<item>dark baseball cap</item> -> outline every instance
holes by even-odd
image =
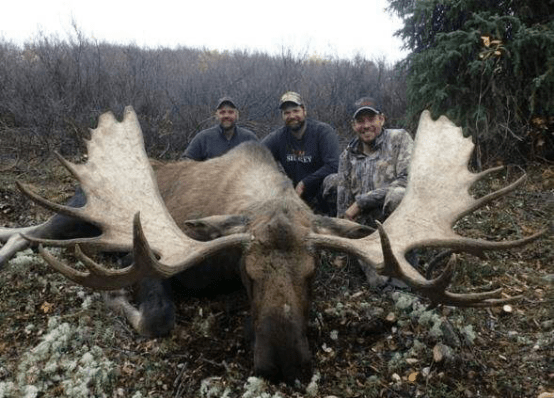
[[[354,102],[354,106],[356,110],[353,115],[353,120],[361,113],[365,112],[377,114],[381,114],[381,108],[377,101],[373,98],[369,97],[364,97]]]

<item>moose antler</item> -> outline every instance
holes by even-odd
[[[76,244],[86,244],[89,248],[102,251],[132,251],[134,242],[135,249],[157,265],[144,264],[143,259],[122,270],[110,270],[96,264],[78,249],[77,254],[89,271],[80,272],[59,262],[44,249],[39,250],[47,262],[58,271],[80,284],[98,289],[114,289],[130,285],[147,275],[170,273],[175,268],[183,270],[195,264],[200,260],[227,247],[240,245],[250,238],[245,234],[236,234],[208,242],[196,241],[184,234],[175,223],[164,204],[158,189],[155,176],[147,156],[138,119],[132,107],[126,107],[123,122],[119,123],[111,112],[100,115],[98,127],[92,131],[91,138],[87,143],[88,161],[83,164],[74,164],[58,156],[59,160],[79,181],[87,199],[85,206],[76,208],[61,205],[45,200],[19,184],[21,190],[35,201],[52,211],[74,217],[92,224],[101,229],[102,233],[97,237],[66,240],[52,240],[35,238],[22,234],[25,239],[43,244],[59,246],[72,246]],[[160,257],[158,262],[155,255]]]
[[[424,111],[420,119],[413,152],[405,197],[399,206],[376,232],[367,237],[355,240],[338,237],[314,234],[310,238],[313,244],[320,247],[329,247],[348,252],[375,266],[381,274],[401,279],[414,289],[421,292],[433,302],[457,306],[489,306],[517,299],[511,298],[497,300],[491,299],[499,294],[499,290],[474,294],[456,294],[446,290],[453,276],[454,260],[450,261],[442,275],[429,281],[406,261],[405,254],[412,249],[420,247],[435,248],[449,248],[456,252],[466,252],[481,256],[485,250],[505,249],[524,245],[538,238],[543,232],[516,241],[494,242],[463,237],[455,233],[452,228],[457,220],[487,203],[512,191],[524,181],[525,176],[504,188],[476,200],[468,193],[471,186],[486,175],[501,168],[493,168],[478,174],[471,173],[467,167],[470,156],[474,146],[470,138],[463,138],[462,130],[444,116],[432,121],[429,111]]]

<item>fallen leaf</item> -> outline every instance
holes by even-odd
[[[408,377],[408,381],[413,382],[415,382],[416,381],[419,374],[419,372],[412,372]]]
[[[54,307],[54,305],[50,303],[46,302],[44,302],[40,307],[41,311],[46,314],[50,313],[53,311]]]

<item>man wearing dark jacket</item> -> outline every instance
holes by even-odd
[[[303,100],[297,92],[286,92],[280,99],[280,110],[285,126],[270,133],[262,142],[269,148],[276,160],[280,162],[285,172],[291,179],[298,194],[317,211],[327,214],[331,211],[327,208],[325,202],[321,200],[321,184],[327,175],[338,172],[339,146],[337,134],[331,126],[322,122],[306,118],[307,114]]]
[[[239,115],[238,109],[233,101],[228,97],[223,97],[218,102],[215,113],[215,116],[219,123],[211,128],[199,132],[190,143],[181,157],[192,159],[198,161],[202,161],[222,155],[243,142],[251,140],[258,140],[257,136],[251,131],[236,125]]]

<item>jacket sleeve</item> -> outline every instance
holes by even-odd
[[[326,176],[333,173],[336,173],[338,169],[339,157],[339,146],[338,137],[333,128],[325,124],[321,129],[318,136],[319,140],[317,144],[323,165],[313,173],[307,176],[302,179],[308,191],[316,191],[319,187]]]
[[[181,159],[185,158],[189,158],[196,161],[203,161],[205,158],[202,147],[202,138],[200,134],[197,134],[189,144],[182,155]]]
[[[354,198],[351,193],[352,193],[351,184],[350,179],[346,179],[351,173],[351,164],[349,157],[348,150],[344,150],[340,157],[338,168],[337,202],[337,217],[343,217],[346,211],[354,202]]]
[[[261,144],[265,145],[271,152],[273,156],[277,162],[282,162],[279,158],[279,145],[280,147],[279,139],[278,130],[270,133],[261,141]]]
[[[403,133],[399,135],[396,166],[397,179],[391,183],[391,187],[407,187],[407,182],[409,167],[411,160],[411,156],[413,149],[413,140],[406,130],[402,130]]]
[[[360,194],[356,196],[355,200],[359,207],[362,211],[369,210],[374,208],[381,207],[384,203],[385,198],[388,191],[390,187],[383,187],[371,191],[366,193]]]

